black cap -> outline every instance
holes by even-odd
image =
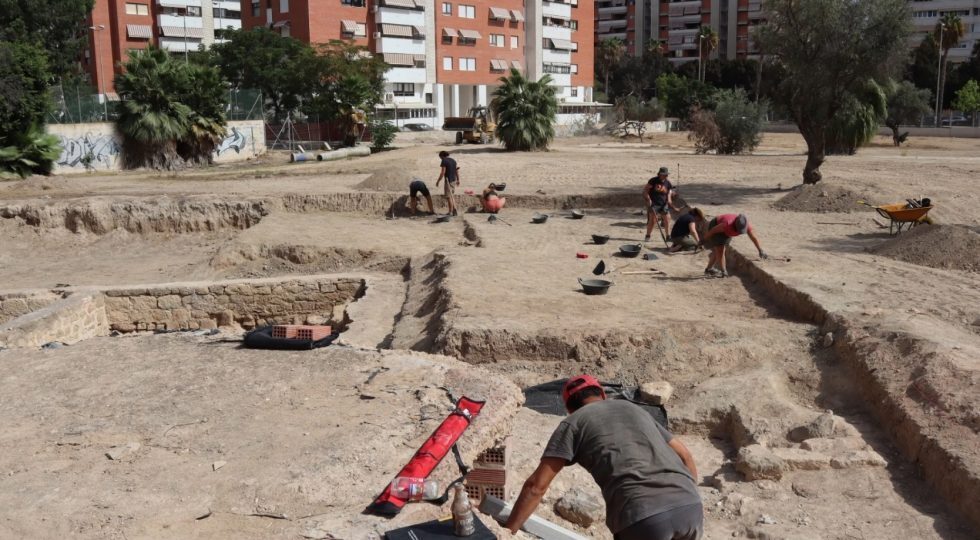
[[[666,167],[660,167],[659,172],[658,170],[658,175],[661,174],[669,174],[669,169]]]

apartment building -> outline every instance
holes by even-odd
[[[515,67],[535,79],[548,72],[552,77],[562,104],[561,113],[571,113],[592,99],[593,59],[593,34],[592,0],[565,0],[558,2],[538,0],[441,0],[242,0],[244,28],[264,26],[305,42],[322,43],[340,39],[351,40],[383,58],[392,68],[386,73],[386,93],[379,110],[397,124],[424,123],[439,127],[445,117],[464,115],[473,107],[488,105],[499,79]]]
[[[750,58],[759,54],[751,39],[753,29],[764,20],[761,0],[678,0],[661,2],[657,0],[596,0],[595,23],[596,44],[604,39],[617,38],[625,42],[628,54],[643,55],[649,48],[651,43],[657,43],[672,62],[681,63],[698,59],[700,42],[699,30],[702,25],[711,27],[719,37],[718,47],[710,54],[709,58]]]
[[[961,62],[967,60],[970,56],[974,46],[980,39],[980,0],[909,0],[915,34],[912,40],[913,46],[917,46],[925,36],[933,32],[942,15],[953,14],[959,17],[964,24],[966,32],[958,44],[949,51],[949,62]]]
[[[90,46],[81,59],[82,65],[99,93],[112,95],[114,91],[113,78],[120,70],[119,65],[126,62],[130,51],[146,48],[150,43],[175,54],[184,54],[222,40],[222,31],[241,28],[240,2],[235,0],[97,0],[88,21],[90,29]]]

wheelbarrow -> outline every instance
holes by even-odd
[[[904,230],[908,231],[923,221],[927,214],[933,207],[931,204],[927,206],[915,206],[908,202],[890,204],[875,206],[865,203],[875,209],[880,216],[889,220],[889,228],[890,234],[895,235],[900,233]]]

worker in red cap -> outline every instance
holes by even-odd
[[[564,386],[562,396],[569,416],[563,420],[553,434],[534,473],[527,479],[505,526],[515,534],[532,514],[546,493],[553,479],[564,466],[576,463],[584,467],[599,485],[606,503],[606,523],[616,540],[698,540],[703,532],[703,507],[696,485],[697,472],[693,457],[687,447],[660,425],[641,407],[626,400],[607,400],[602,386],[593,376],[582,375],[571,378]]]

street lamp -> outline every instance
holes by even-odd
[[[184,43],[185,63],[188,63],[188,55],[187,26],[188,8],[185,6],[183,15]]]
[[[945,28],[945,24],[941,22],[939,24],[940,28],[939,39],[937,45],[937,53],[938,58],[937,63],[937,83],[935,116],[936,127],[941,127],[941,108],[940,98],[941,82],[942,60],[942,50],[943,32]]]
[[[699,31],[698,38],[698,71],[699,81],[703,81],[703,69],[702,65],[703,61],[702,48],[702,40],[708,37],[704,33]]]
[[[104,121],[108,121],[107,104],[107,95],[105,91],[105,85],[103,81],[104,77],[99,77],[99,72],[101,68],[101,56],[98,52],[98,39],[97,35],[93,35],[94,50],[96,57],[96,76],[104,108]],[[98,32],[106,29],[105,25],[99,24],[100,25],[90,26],[89,29],[94,32]],[[111,66],[111,58],[110,60],[110,68]]]

